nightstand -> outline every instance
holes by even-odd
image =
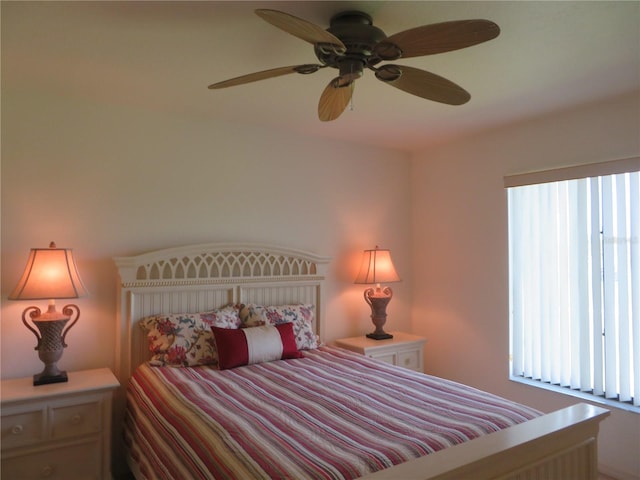
[[[393,335],[393,339],[383,340],[376,340],[368,338],[364,335],[360,336],[336,340],[335,344],[340,347],[392,364],[420,372],[424,372],[424,364],[423,355],[426,338],[401,332],[388,332]]]
[[[66,480],[75,479],[110,479],[111,449],[112,396],[115,389],[119,387],[118,381],[108,368],[68,372],[69,382],[37,386],[33,386],[33,377],[1,381],[1,469],[3,478],[24,480],[42,478]]]

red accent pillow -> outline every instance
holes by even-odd
[[[227,329],[211,326],[218,352],[219,369],[229,369],[244,365],[271,361],[281,359],[302,358],[302,354],[297,348],[292,323],[286,323],[272,326],[263,326],[241,329]]]

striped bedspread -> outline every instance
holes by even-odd
[[[125,423],[125,440],[131,459],[137,463],[139,473],[150,479],[351,479],[523,422],[539,415],[535,410],[463,385],[392,366],[332,346],[304,352],[305,358],[264,363],[222,371],[206,367],[180,368],[140,366],[132,377],[127,393],[127,411]]]

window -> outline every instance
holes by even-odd
[[[635,171],[601,176],[519,185],[521,179],[507,179],[509,222],[510,348],[511,377],[531,380],[626,403],[637,408],[640,404],[640,172]],[[636,171],[640,159],[634,159]]]

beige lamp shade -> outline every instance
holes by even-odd
[[[372,284],[397,282],[401,280],[395,269],[389,249],[379,249],[376,245],[375,249],[364,251],[362,263],[358,274],[354,282],[357,284]]]
[[[82,297],[88,293],[78,273],[71,249],[57,248],[53,241],[48,249],[38,248],[32,249],[23,275],[14,290],[8,298],[13,300],[62,299]]]

